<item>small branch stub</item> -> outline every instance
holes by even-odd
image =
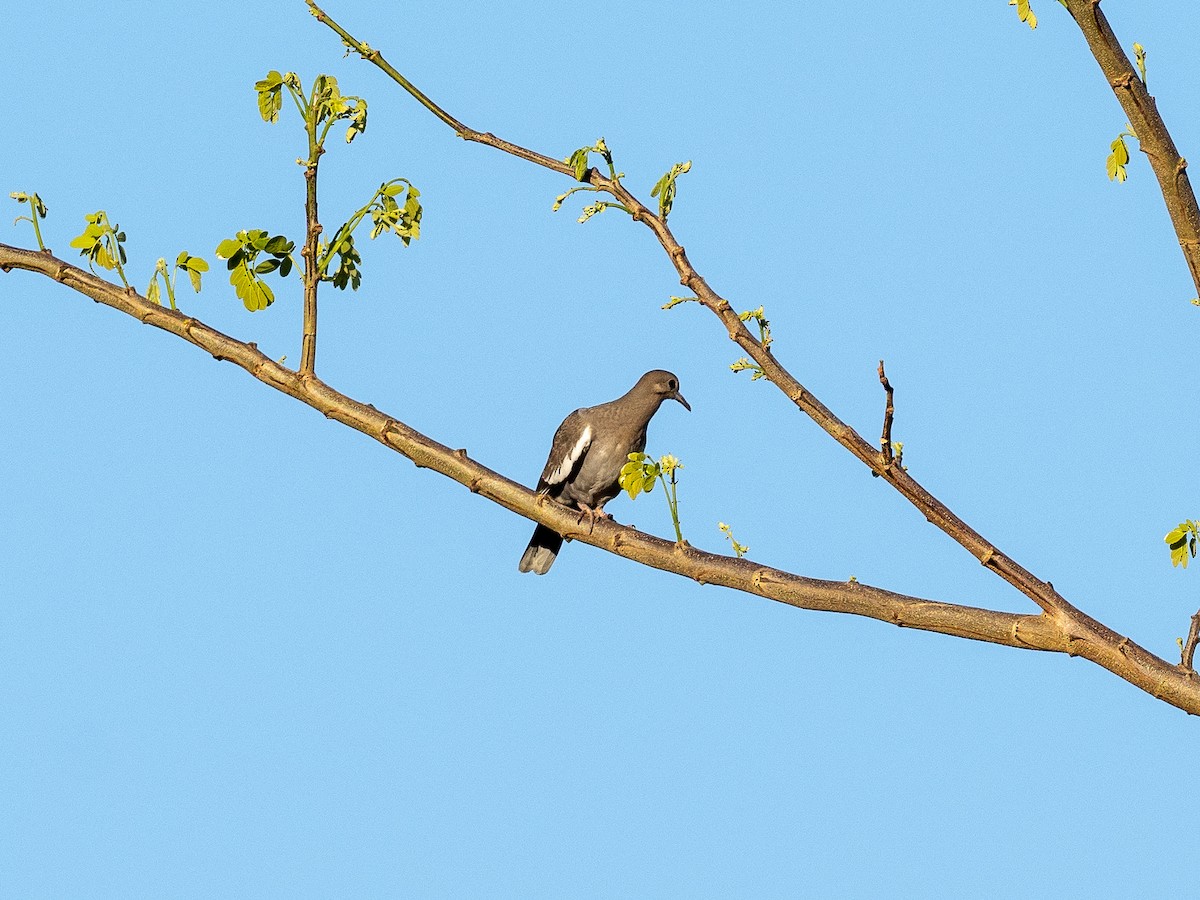
[[[885,373],[884,361],[880,360],[878,368],[878,376],[886,396],[885,411],[881,436],[881,447],[885,468],[890,467],[894,461],[891,433],[894,414],[894,390]]]

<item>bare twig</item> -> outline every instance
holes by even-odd
[[[885,467],[890,467],[893,461],[893,453],[891,433],[894,413],[894,391],[885,373],[884,362],[881,358],[879,363],[878,372],[879,380],[885,391],[886,400],[884,417],[881,438],[881,446]]]
[[[1191,623],[1188,636],[1181,648],[1181,661],[1178,668],[1183,672],[1195,675],[1194,662],[1194,657],[1200,638],[1200,610],[1191,617]]]
[[[1066,6],[1083,33],[1088,45],[1121,105],[1156,176],[1170,217],[1196,287],[1200,293],[1200,209],[1186,172],[1187,162],[1179,154],[1152,97],[1123,50],[1096,0],[1065,0]]]

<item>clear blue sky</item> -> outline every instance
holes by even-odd
[[[1177,894],[1195,870],[1196,722],[1086,662],[903,631],[868,620],[800,611],[655,572],[574,543],[544,579],[516,572],[531,525],[170,337],[30,274],[0,275],[0,491],[4,498],[0,590],[0,894],[9,897],[1080,897]],[[896,433],[913,474],[998,545],[1093,615],[1170,659],[1200,601],[1200,573],[1171,570],[1161,535],[1200,509],[1192,468],[1198,438],[1193,380],[1200,309],[1148,166],[1136,150],[1126,185],[1106,181],[1104,160],[1125,119],[1066,11],[1044,0],[1032,34],[1003,0],[929,8],[905,4],[390,4],[329,0],[329,10],[465,123],[559,157],[603,135],[642,196],[671,164],[690,159],[671,222],[700,271],[741,309],[766,304],[781,360],[845,420],[873,439],[881,422],[880,357],[896,387]],[[103,208],[128,233],[129,269],[141,290],[158,256],[204,255],[240,227],[301,234],[303,137],[291,108],[274,127],[260,122],[251,85],[269,69],[332,73],[372,105],[368,132],[350,148],[332,139],[322,170],[322,218],[333,226],[385,178],[407,176],[424,191],[425,234],[414,246],[364,242],[361,291],[323,294],[318,369],[330,384],[528,484],[539,474],[554,428],[570,409],[617,397],[650,367],[676,371],[694,412],[667,406],[652,425],[650,450],[683,458],[682,522],[693,544],[719,551],[724,520],[760,561],[814,577],[858,580],[921,596],[1017,611],[1032,610],[767,386],[727,371],[738,352],[700,308],[658,309],[679,286],[651,234],[612,212],[578,226],[574,207],[550,212],[564,179],[460,140],[312,20],[301,3],[37,4],[15,0],[0,69],[9,114],[0,135],[0,193],[38,190],[48,203],[47,243],[65,256],[87,213]],[[1149,50],[1149,83],[1184,155],[1200,157],[1199,14],[1182,4],[1112,4],[1113,27]],[[294,364],[299,358],[300,305],[294,278],[267,312],[246,313],[215,266],[199,298],[182,289],[185,310]],[[618,520],[670,535],[658,494],[609,505]],[[33,244],[7,200],[0,241]]]

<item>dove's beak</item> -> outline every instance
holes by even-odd
[[[689,411],[691,411],[691,407],[681,393],[680,394],[677,390],[668,395],[673,399],[677,400],[682,405]]]

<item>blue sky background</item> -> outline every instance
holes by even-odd
[[[1090,664],[807,612],[687,582],[572,543],[545,579],[515,570],[532,525],[165,335],[30,274],[0,276],[0,485],[5,507],[0,545],[0,894],[11,897],[697,897],[1162,896],[1189,882],[1195,861],[1196,723]],[[1197,439],[1193,374],[1200,309],[1149,167],[1136,151],[1126,185],[1108,183],[1104,157],[1126,120],[1068,14],[1048,0],[1033,34],[1002,0],[937,7],[890,4],[609,3],[595,9],[536,2],[407,4],[330,0],[329,11],[465,123],[559,157],[603,135],[641,196],[672,163],[692,159],[670,221],[698,269],[740,309],[766,304],[781,360],[840,416],[873,440],[881,419],[880,357],[896,388],[896,432],[912,474],[988,537],[1091,614],[1169,659],[1200,601],[1200,573],[1172,570],[1161,535],[1200,509],[1191,463]],[[859,580],[923,597],[1022,611],[1033,608],[917,514],[767,385],[727,371],[739,353],[701,308],[658,309],[679,286],[652,235],[612,212],[578,226],[574,207],[550,212],[564,179],[460,140],[313,21],[301,3],[17,3],[0,70],[10,101],[0,137],[0,191],[39,191],[50,207],[46,242],[64,257],[86,214],[102,208],[127,231],[131,278],[143,290],[158,256],[204,255],[240,227],[303,232],[302,131],[291,108],[274,127],[259,120],[252,85],[269,69],[331,73],[371,103],[369,131],[349,149],[334,138],[321,167],[322,220],[334,227],[384,179],[403,175],[419,185],[427,208],[421,241],[362,243],[365,277],[357,295],[322,294],[318,370],[329,383],[526,484],[537,478],[554,429],[568,411],[619,396],[649,367],[676,371],[694,412],[667,406],[652,424],[650,451],[681,456],[683,531],[695,545],[720,551],[723,520],[759,561],[815,577]],[[1184,156],[1200,154],[1199,15],[1179,3],[1105,5],[1122,43],[1147,46],[1150,86]],[[294,364],[299,360],[299,281],[284,283],[269,311],[246,313],[215,266],[198,298],[181,288],[183,309]],[[670,522],[658,495],[610,504],[617,519],[668,536]],[[32,238],[11,201],[0,240],[30,246]]]

